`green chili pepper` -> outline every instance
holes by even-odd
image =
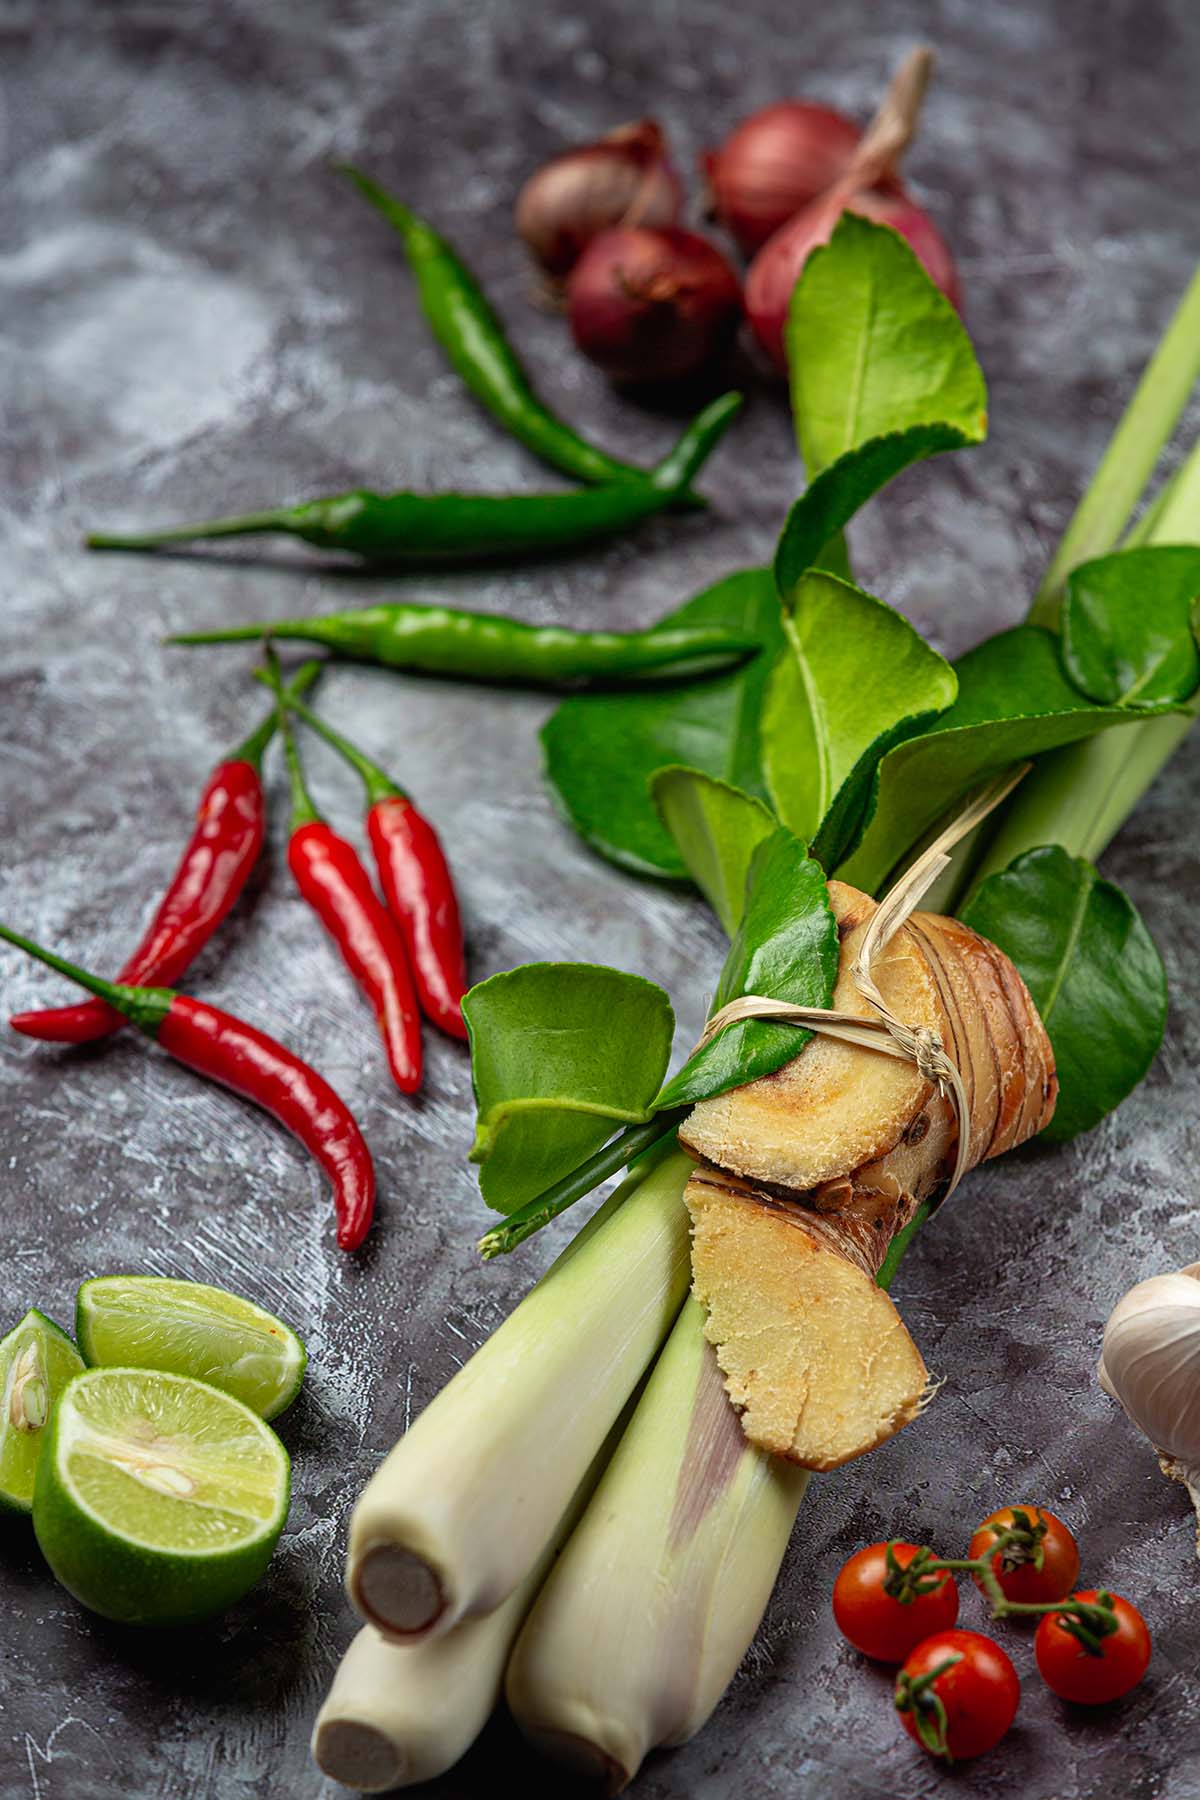
[[[445,238],[382,187],[351,164],[339,167],[397,232],[416,280],[421,304],[432,331],[465,385],[508,431],[548,465],[590,486],[645,479],[648,471],[613,458],[589,443],[552,413],[534,391],[505,334],[503,327],[477,282]],[[691,504],[704,504],[694,496],[686,496]]]
[[[262,639],[297,639],[326,646],[340,656],[418,672],[484,681],[554,686],[578,682],[688,676],[715,671],[745,659],[759,647],[752,639],[718,627],[661,626],[635,632],[577,631],[554,625],[535,626],[498,615],[410,603],[384,605],[312,618],[240,625],[221,630],[171,636],[167,642],[191,646]]]
[[[669,454],[644,478],[603,487],[537,495],[492,496],[449,493],[430,495],[401,492],[383,495],[364,490],[259,513],[176,526],[147,534],[92,533],[85,541],[92,549],[145,550],[180,542],[271,532],[290,533],[320,548],[347,551],[369,559],[398,560],[402,558],[472,560],[483,557],[538,552],[620,532],[669,505],[682,492],[708,456],[741,405],[741,396],[732,392],[712,402],[690,425]]]

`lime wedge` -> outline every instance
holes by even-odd
[[[30,1512],[36,1472],[52,1407],[63,1386],[85,1366],[69,1336],[37,1309],[31,1309],[11,1332],[0,1341],[0,1507]]]
[[[207,1284],[152,1276],[116,1275],[86,1280],[79,1289],[76,1306],[76,1333],[83,1356],[89,1364],[157,1369],[206,1381],[239,1399],[266,1420],[274,1418],[294,1400],[303,1380],[307,1354],[299,1338],[276,1317],[247,1299]]]
[[[34,1489],[33,1522],[38,1542],[54,1574],[84,1605],[109,1618],[128,1623],[174,1626],[211,1616],[237,1601],[265,1570],[285,1520],[289,1497],[289,1458],[274,1432],[251,1409],[211,1385],[163,1371],[93,1367],[67,1383],[54,1410]]]

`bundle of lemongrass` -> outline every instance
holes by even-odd
[[[764,1153],[763,1089],[755,1084],[700,1103],[679,1133],[709,1164],[702,1172],[671,1140],[648,1152],[499,1329],[417,1419],[368,1484],[352,1516],[348,1569],[349,1596],[367,1623],[349,1650],[315,1726],[313,1753],[324,1772],[368,1792],[432,1778],[464,1753],[503,1690],[520,1729],[537,1746],[614,1793],[631,1780],[651,1747],[682,1743],[702,1726],[721,1697],[758,1626],[809,1480],[789,1430],[767,1422],[752,1441],[726,1390],[707,1332],[729,1335],[688,1292],[691,1269],[686,1190],[691,1182],[701,1276],[712,1204],[739,1206],[738,1182],[796,1184],[792,1158],[813,1148],[800,1102],[769,1108],[780,1142]],[[1057,554],[1030,616],[1053,630],[1065,581],[1075,565],[1124,544],[1200,543],[1200,445],[1131,530],[1128,523],[1200,371],[1200,278],[1166,335]],[[1094,856],[1104,848],[1194,719],[1192,705],[1040,756],[986,848],[956,866],[942,893],[952,896],[1039,844]],[[958,1130],[904,1068],[906,1118],[924,1120],[909,1146],[922,1166],[874,1189],[908,1205],[946,1175]],[[773,1084],[812,1092],[805,1072],[825,1067],[828,1095],[839,1094],[838,1169],[856,1177],[871,1161],[871,1132],[861,1128],[861,1060],[848,1086],[828,1074],[841,1048],[818,1039]],[[894,1210],[880,1252],[864,1256],[841,1304],[850,1329],[871,1310],[871,1277],[885,1285],[929,1200],[903,1216]],[[1048,1071],[1034,1012],[1022,1043],[1009,1042],[1009,1070],[1020,1064],[1030,1103],[999,1148],[1037,1130],[1047,1114]],[[751,1413],[747,1366],[725,1372]],[[834,907],[851,916],[863,898],[834,885]],[[912,1386],[924,1371],[908,1366],[899,1412],[911,1417]],[[846,1459],[809,1445],[804,1460],[821,1467]],[[873,1419],[853,1455],[881,1438]]]

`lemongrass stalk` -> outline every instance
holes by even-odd
[[[619,1424],[598,1454],[532,1569],[508,1598],[490,1614],[463,1620],[450,1631],[405,1644],[389,1641],[372,1625],[363,1626],[346,1651],[315,1721],[311,1742],[312,1756],[323,1774],[361,1792],[385,1792],[434,1780],[455,1765],[477,1738],[500,1697],[506,1666],[517,1633],[558,1552],[579,1519],[617,1438]]]
[[[1132,549],[1152,542],[1160,520],[1167,506],[1173,506],[1185,469],[1180,467],[1164,483],[1136,521],[1132,524],[1119,544],[1121,549]]]
[[[323,1774],[359,1792],[384,1792],[433,1780],[455,1765],[481,1731],[499,1698],[506,1658],[535,1590],[541,1565],[501,1607],[484,1618],[465,1620],[448,1633],[413,1644],[388,1642],[372,1625],[363,1626],[345,1654],[315,1724],[311,1742],[312,1757]]]
[[[666,1335],[682,1303],[689,1280],[688,1222],[682,1194],[692,1163],[676,1149],[650,1170],[635,1171],[492,1336],[426,1408],[367,1484],[352,1514],[346,1581],[352,1602],[368,1622],[401,1641],[490,1612],[507,1600],[533,1568],[592,1459]]]
[[[976,868],[972,871],[971,892],[989,875],[1007,867],[1016,856],[1047,843],[1058,843],[1072,853],[1093,860],[1099,857],[1191,730],[1195,720],[1195,701],[1186,712],[1160,716],[1135,725],[1123,725],[1044,756],[1014,796]],[[1149,545],[1200,543],[1200,445],[1198,441],[1161,496],[1142,542]]]
[[[683,1743],[703,1726],[725,1691],[759,1625],[808,1482],[809,1473],[746,1444],[705,1333],[703,1308],[689,1298],[588,1508],[530,1610],[509,1664],[505,1690],[512,1715],[531,1744],[614,1793],[631,1781],[651,1747]]]
[[[1194,276],[1111,439],[1094,478],[1068,526],[1037,593],[1028,616],[1030,622],[1055,629],[1066,578],[1076,565],[1108,551],[1118,542],[1200,376],[1200,271]]]

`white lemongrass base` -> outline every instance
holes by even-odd
[[[467,1751],[489,1718],[500,1695],[506,1663],[522,1621],[553,1559],[593,1487],[596,1468],[590,1474],[532,1571],[501,1606],[483,1617],[464,1620],[450,1631],[409,1643],[389,1642],[371,1625],[361,1628],[342,1660],[315,1723],[311,1745],[314,1760],[325,1775],[361,1792],[382,1792],[431,1781],[451,1768]]]
[[[317,1718],[312,1737],[312,1755],[322,1773],[360,1792],[383,1792],[432,1780],[456,1764],[482,1729],[498,1698],[506,1659],[537,1582],[530,1577],[499,1609],[484,1618],[466,1620],[450,1632],[413,1644],[390,1643],[372,1626],[363,1627],[350,1645]]]
[[[807,1472],[748,1446],[724,1390],[699,1304],[689,1298],[598,1488],[529,1613],[509,1665],[505,1691],[516,1722],[533,1745],[616,1793],[630,1781],[650,1748],[684,1742],[702,1727],[723,1695],[761,1620],[809,1479]]]
[[[386,1636],[402,1642],[490,1612],[504,1603],[535,1566],[580,1481],[679,1312],[689,1281],[688,1222],[682,1194],[692,1163],[676,1150],[645,1173],[633,1173],[502,1325],[426,1408],[367,1484],[352,1516],[346,1583],[354,1606]]]

